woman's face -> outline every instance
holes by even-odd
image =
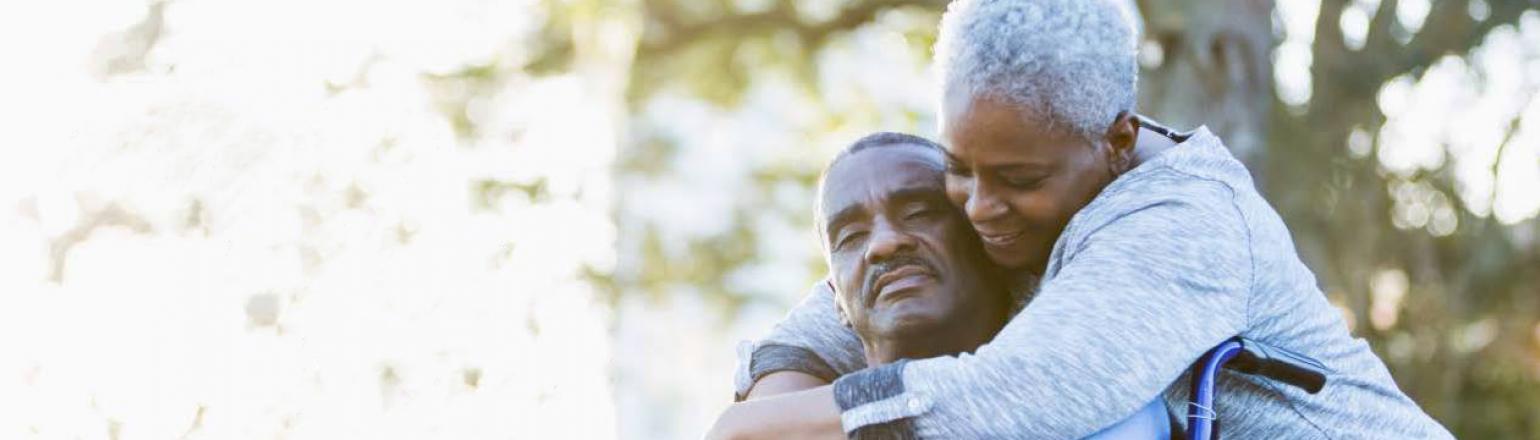
[[[1014,105],[999,100],[949,92],[942,108],[943,131],[949,152],[946,185],[948,199],[965,212],[974,229],[979,233],[989,258],[1003,267],[1042,273],[1055,242],[1072,216],[1087,204],[1115,177],[1114,158],[1132,148],[1132,140],[1112,148],[1107,139],[1124,140],[1115,135],[1128,118],[1120,117],[1105,139],[1089,141],[1062,130],[1049,129]]]

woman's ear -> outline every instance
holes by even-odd
[[[1130,169],[1133,162],[1134,150],[1138,140],[1139,130],[1139,121],[1137,116],[1131,112],[1123,111],[1118,114],[1115,120],[1109,127],[1105,137],[1108,146],[1107,150],[1109,170],[1114,176],[1120,175]]]

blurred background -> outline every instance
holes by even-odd
[[[765,332],[825,272],[811,228],[812,185],[824,161],[857,137],[881,129],[936,136],[930,49],[945,0],[471,0],[380,2],[353,0],[61,0],[0,5],[0,256],[0,438],[697,438],[730,401],[735,343]],[[1182,129],[1208,124],[1250,166],[1331,300],[1388,364],[1402,388],[1461,438],[1540,438],[1540,124],[1540,2],[1529,0],[1130,1],[1141,19],[1141,112]]]

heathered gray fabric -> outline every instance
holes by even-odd
[[[1225,438],[1453,438],[1402,393],[1365,341],[1351,337],[1339,311],[1329,304],[1295,250],[1289,233],[1278,215],[1256,191],[1248,173],[1210,132],[1201,127],[1192,137],[1117,179],[1072,219],[1056,243],[1035,298],[993,340],[972,354],[926,359],[865,370],[859,340],[837,321],[831,292],[821,285],[761,342],[805,347],[843,375],[836,387],[878,386],[863,377],[888,375],[879,369],[899,369],[903,385],[889,397],[845,410],[845,430],[906,418],[923,438],[1080,438],[1107,426],[1162,394],[1178,412],[1186,407],[1188,367],[1209,348],[1236,334],[1312,357],[1333,370],[1324,389],[1317,396],[1268,380],[1226,372],[1220,376],[1217,410]]]

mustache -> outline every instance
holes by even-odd
[[[872,265],[866,275],[862,289],[862,294],[863,303],[870,304],[876,299],[875,285],[876,281],[886,274],[895,270],[909,266],[916,266],[921,268],[931,275],[939,274],[930,262],[913,255],[899,255]]]

